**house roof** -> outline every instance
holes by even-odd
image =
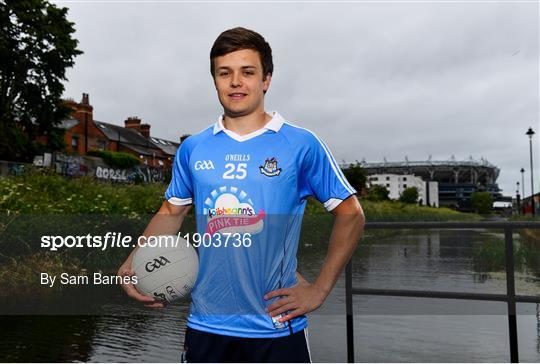
[[[180,144],[163,139],[154,137],[150,137],[149,140],[151,143],[168,155],[173,156],[175,155],[178,148]]]
[[[110,140],[120,142],[121,145],[143,155],[153,156],[158,148],[141,134],[136,130],[109,123],[94,120],[94,122],[97,126],[106,136]]]
[[[139,154],[150,156],[160,155],[163,156],[174,156],[180,144],[179,143],[160,138],[152,137],[146,138],[138,131],[133,129],[105,122],[94,120],[95,124],[110,141],[120,142],[121,145],[134,151]],[[56,127],[68,130],[81,123],[75,119],[65,119]]]

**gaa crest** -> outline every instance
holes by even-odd
[[[281,172],[281,168],[277,168],[277,161],[274,156],[270,159],[266,159],[264,165],[265,166],[259,166],[260,172],[265,175],[269,177],[278,176]]]

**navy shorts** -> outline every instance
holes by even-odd
[[[184,344],[183,362],[212,362],[216,363],[223,362],[297,362],[311,363],[311,360],[307,335],[307,330],[302,330],[290,335],[274,338],[246,338],[221,335],[205,332],[187,327]]]

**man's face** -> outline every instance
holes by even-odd
[[[257,111],[264,111],[264,93],[268,88],[270,84],[271,76],[267,75],[263,81],[263,74],[261,60],[258,52],[250,49],[245,49],[229,53],[214,59],[214,69],[215,73],[214,80],[220,102],[224,108],[226,114],[233,116],[243,116],[248,115]]]

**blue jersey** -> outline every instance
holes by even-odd
[[[242,136],[224,128],[221,117],[214,125],[186,139],[180,146],[175,157],[172,180],[165,194],[166,200],[175,205],[195,204],[197,230],[203,242],[199,246],[199,274],[193,289],[188,326],[195,329],[223,335],[258,338],[279,337],[304,329],[308,324],[305,316],[298,317],[283,325],[275,324],[265,310],[272,302],[263,300],[264,295],[274,289],[296,286],[297,251],[302,218],[307,197],[314,196],[330,211],[348,197],[356,192],[347,181],[328,148],[313,132],[287,122],[275,111],[271,120],[262,129]]]

